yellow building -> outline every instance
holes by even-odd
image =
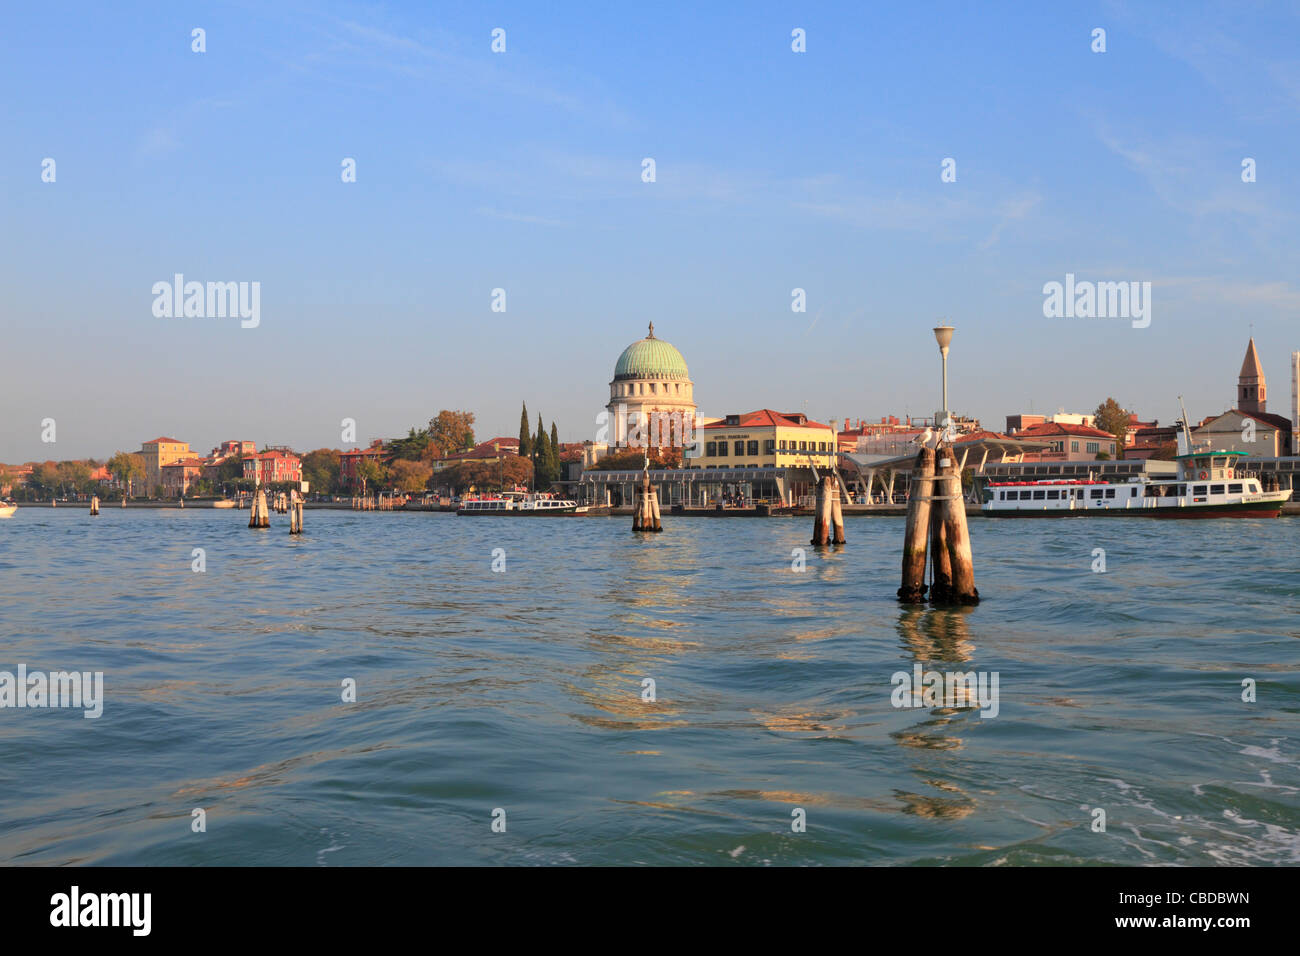
[[[698,451],[692,453],[686,465],[691,468],[761,468],[784,467],[834,467],[837,460],[837,437],[830,425],[811,421],[801,413],[779,413],[766,408],[745,414],[731,415],[704,425],[697,430]]]
[[[145,485],[147,494],[153,494],[155,490],[162,482],[162,467],[193,456],[188,443],[165,437],[161,437],[145,443],[139,453],[144,459],[146,468]]]

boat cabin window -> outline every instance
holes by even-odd
[[[1231,494],[1241,494],[1243,491],[1243,485],[1240,483],[1235,483],[1228,486],[1228,492]]]
[[[1057,490],[1049,490],[1046,496],[1048,500],[1058,500],[1060,496],[1060,492]]]
[[[1216,484],[1212,485],[1210,490],[1211,494],[1220,495],[1225,493],[1225,486],[1222,484]]]
[[[1116,493],[1116,489],[1112,488],[1104,489],[1105,493],[1105,498],[1111,499],[1115,498]]]
[[[1134,487],[1131,487],[1130,492],[1130,497],[1136,497],[1138,488]]]
[[[1098,488],[1094,488],[1089,490],[1089,495],[1091,499],[1100,499],[1103,494],[1103,490]]]
[[[1207,492],[1207,485],[1195,485],[1193,488],[1193,496],[1204,496]]]
[[[1045,497],[1045,491],[1041,490],[1034,490],[1033,493],[1033,500],[1043,500]]]

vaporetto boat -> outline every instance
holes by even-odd
[[[585,515],[589,510],[587,506],[580,506],[575,500],[563,499],[544,494],[508,495],[496,496],[476,496],[462,499],[456,510],[456,515],[546,516],[566,516]]]
[[[1238,461],[1245,456],[1233,451],[1202,451],[1177,456],[1180,477],[1157,481],[1138,476],[1123,484],[1086,480],[1055,480],[991,483],[985,489],[981,513],[991,517],[1020,517],[1086,515],[1133,515],[1166,518],[1278,517],[1283,504],[1291,498],[1291,490],[1263,492],[1257,479],[1239,474]]]

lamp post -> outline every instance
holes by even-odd
[[[933,332],[941,353],[942,369],[942,402],[943,426],[947,426],[949,418],[947,390],[947,359],[950,345],[954,332],[954,328],[947,324],[934,327]]]

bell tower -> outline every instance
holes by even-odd
[[[1264,374],[1252,336],[1249,342],[1239,376],[1237,391],[1237,406],[1242,411],[1254,414],[1266,412],[1267,387]]]

